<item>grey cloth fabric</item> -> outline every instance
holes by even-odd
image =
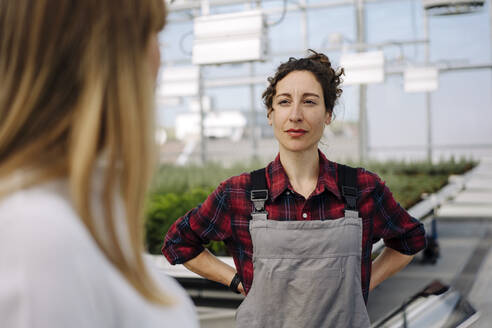
[[[369,327],[370,323],[361,288],[361,260],[362,220],[350,210],[343,219],[320,221],[282,221],[266,220],[265,217],[252,219],[249,226],[253,244],[253,255],[254,275],[252,287],[236,314],[236,328],[253,327],[285,328],[330,327]]]

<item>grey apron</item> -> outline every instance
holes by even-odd
[[[361,288],[361,258],[362,222],[357,211],[345,210],[345,217],[335,220],[313,221],[283,221],[267,220],[267,215],[253,215],[249,228],[253,245],[253,255],[254,277],[250,291],[236,312],[236,327],[241,328],[249,327],[290,328],[325,327],[369,327],[370,323]]]

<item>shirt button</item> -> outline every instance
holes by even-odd
[[[288,191],[287,190],[286,195],[290,195],[290,191]]]
[[[308,216],[307,213],[303,213],[302,216],[305,220]]]

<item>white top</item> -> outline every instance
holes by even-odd
[[[176,305],[169,307],[158,306],[148,302],[129,284],[115,267],[108,261],[76,214],[67,196],[66,182],[62,180],[44,184],[16,192],[0,200],[0,327],[20,328],[29,327],[70,328],[89,327],[116,327],[120,328],[133,327],[198,327],[197,316],[193,305],[183,289],[171,278],[150,268],[164,291],[175,299]]]

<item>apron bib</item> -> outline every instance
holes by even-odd
[[[236,328],[255,327],[283,328],[336,327],[369,327],[370,323],[361,288],[361,278],[362,220],[358,216],[358,212],[345,209],[345,217],[335,220],[313,221],[282,221],[268,220],[266,215],[253,215],[249,226],[253,247],[253,257],[254,277],[250,291],[236,312]]]

